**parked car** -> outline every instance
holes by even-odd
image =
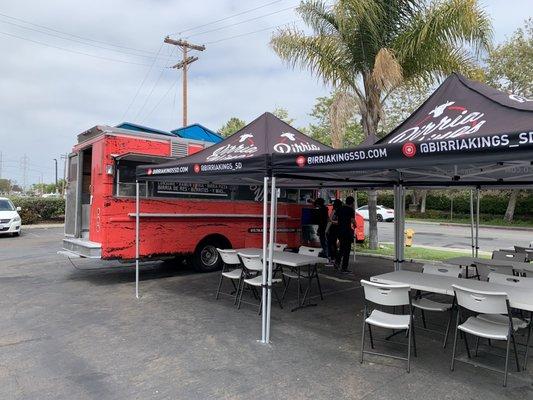
[[[13,203],[7,198],[0,198],[0,234],[11,234],[15,236],[19,236],[21,231],[21,218],[17,211],[21,211],[20,207],[15,207]]]
[[[381,222],[381,221],[385,221],[390,222],[394,220],[394,210],[383,206],[382,205],[378,205],[376,209],[377,216],[377,220]],[[361,207],[360,207],[355,211],[358,213],[362,215],[365,220],[368,220],[369,218],[368,206],[366,205]]]

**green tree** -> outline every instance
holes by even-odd
[[[533,97],[533,19],[530,18],[525,21],[524,27],[517,29],[510,38],[503,43],[492,48],[489,52],[487,60],[487,64],[486,79],[489,84],[502,90],[526,97]]]
[[[508,40],[490,50],[487,61],[487,67],[486,78],[488,83],[502,90],[510,92],[527,98],[533,96],[533,19],[531,18],[525,21],[524,27],[516,30]],[[509,222],[513,221],[517,200],[520,194],[519,189],[509,190],[509,199],[504,219]]]
[[[0,179],[0,194],[9,194],[11,190],[12,184],[12,182],[8,179]]]
[[[341,128],[345,128],[340,133],[332,134],[332,126],[335,122],[332,124],[332,118],[336,117],[335,108],[335,93],[332,93],[328,96],[318,97],[310,115],[315,120],[305,130],[308,135],[321,142],[335,148],[349,147],[353,147],[361,143],[364,138],[360,121],[360,116],[356,113],[357,109],[353,107],[346,114],[342,116],[346,121]]]
[[[224,137],[227,137],[233,134],[243,128],[246,124],[246,122],[236,117],[231,117],[218,131],[218,133]]]
[[[294,124],[294,119],[289,117],[289,113],[288,110],[282,107],[275,107],[275,108],[272,112],[273,115],[290,125]]]
[[[310,35],[294,27],[280,29],[272,38],[271,45],[276,53],[291,66],[308,69],[326,83],[353,92],[360,113],[363,132],[368,141],[374,141],[378,133],[378,127],[383,114],[383,106],[388,96],[402,83],[414,80],[422,80],[429,83],[454,71],[460,71],[468,75],[475,67],[475,55],[468,51],[470,47],[477,51],[486,49],[490,43],[492,31],[489,18],[475,0],[444,0],[438,1],[410,0],[339,0],[332,6],[321,0],[304,0],[296,10],[312,31]],[[376,193],[369,193],[369,248],[377,249]]]

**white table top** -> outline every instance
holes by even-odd
[[[291,267],[301,267],[310,265],[327,263],[329,261],[325,258],[300,254],[291,252],[279,251],[273,251],[273,263],[279,264]],[[245,255],[262,256],[263,254],[263,250],[259,248],[244,248],[240,249],[236,249],[237,252]],[[268,250],[267,252],[267,258],[268,256]]]
[[[397,271],[371,277],[371,281],[376,282],[390,284],[408,284],[412,289],[441,294],[454,295],[452,284],[475,290],[479,290],[501,292],[507,293],[511,307],[528,311],[533,311],[533,292],[527,290],[523,288],[519,288],[472,279],[466,279],[424,274],[419,272],[403,271]]]
[[[520,262],[511,260],[489,259],[479,258],[473,257],[464,256],[460,257],[456,257],[445,260],[443,261],[448,264],[465,266],[469,265],[478,264],[492,266],[507,267],[519,270],[523,270],[533,272],[533,264],[525,262]]]

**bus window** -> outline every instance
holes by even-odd
[[[122,160],[116,165],[115,188],[114,192],[116,197],[136,197],[136,166],[144,164],[141,162],[137,162]],[[148,186],[146,182],[141,182],[139,192],[140,197],[148,197]]]

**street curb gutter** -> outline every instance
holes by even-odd
[[[447,222],[443,222],[427,221],[415,219],[406,219],[406,223],[410,222],[430,225],[447,226],[470,227],[470,224],[459,223]],[[488,228],[493,229],[510,230],[533,231],[533,227],[509,226],[490,225],[486,225],[480,224],[480,228]]]
[[[55,224],[38,224],[26,225],[22,225],[22,228],[20,229],[24,230],[29,229],[29,230],[34,229],[42,229],[59,228],[64,227],[64,223],[59,223]]]

